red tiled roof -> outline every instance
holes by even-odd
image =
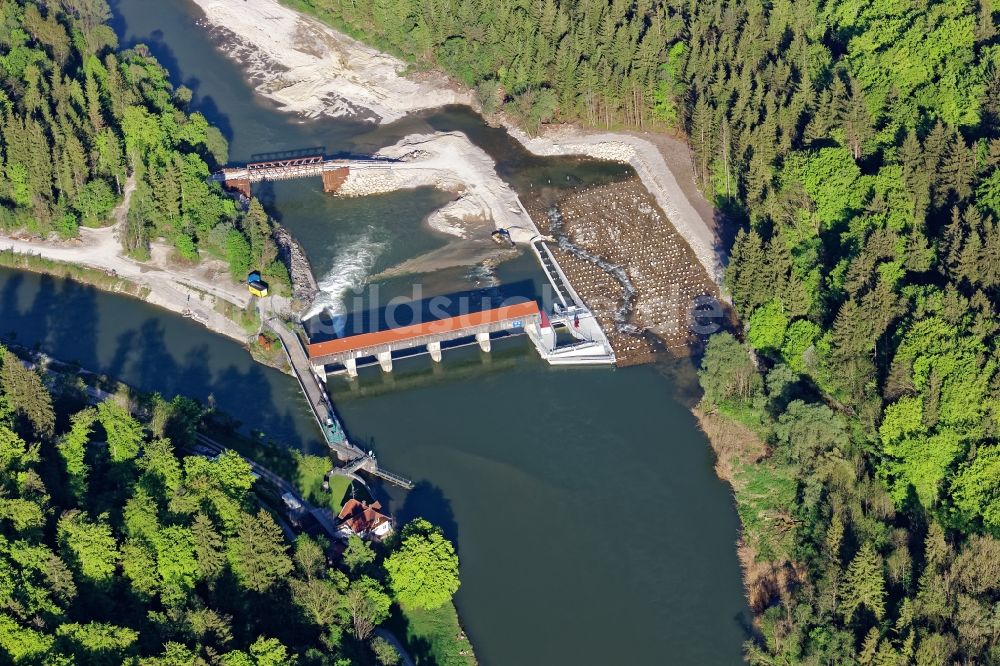
[[[374,530],[391,519],[377,511],[381,508],[380,502],[376,502],[370,505],[352,498],[346,502],[337,518],[346,523],[355,534],[364,534]]]
[[[533,301],[526,302],[447,318],[380,331],[355,335],[307,345],[309,358],[316,358],[354,350],[395,343],[428,335],[442,334],[485,325],[494,324],[505,320],[538,315],[540,311],[537,304]]]

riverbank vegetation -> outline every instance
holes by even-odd
[[[996,614],[1000,600],[1000,445],[997,432],[1000,281],[997,270],[1000,206],[1000,56],[994,12],[988,0],[910,3],[838,1],[822,4],[701,1],[682,15],[686,32],[675,103],[691,139],[698,181],[741,228],[732,249],[726,283],[743,324],[742,341],[724,333],[711,338],[702,364],[703,409],[742,423],[754,436],[724,450],[754,568],[771,574],[752,577],[751,600],[759,614],[760,638],[747,645],[754,664],[803,663],[997,663],[1000,659]]]
[[[255,665],[328,664],[395,664],[400,658],[386,641],[373,639],[374,629],[388,618],[397,600],[427,610],[448,606],[457,584],[457,556],[435,527],[420,519],[409,524],[397,540],[376,551],[355,538],[337,567],[328,567],[323,541],[299,534],[291,548],[282,533],[282,516],[262,503],[261,483],[246,460],[231,450],[213,458],[190,455],[205,410],[191,400],[125,393],[112,396],[85,390],[78,377],[29,369],[12,353],[0,347],[0,576],[5,582],[0,591],[0,661],[17,664]]]
[[[229,261],[234,276],[243,280],[251,267],[262,270],[275,289],[286,291],[289,281],[272,237],[273,224],[256,201],[246,213],[209,178],[211,169],[227,162],[227,140],[200,114],[183,111],[191,92],[183,88],[173,90],[166,72],[142,45],[119,51],[114,31],[106,23],[112,14],[104,0],[39,3],[18,0],[0,5],[0,174],[0,231],[22,230],[44,238],[54,234],[67,239],[78,235],[80,226],[104,226],[121,218],[119,237],[126,252],[137,259],[148,259],[151,241],[163,237],[173,246],[177,259],[196,262],[203,253]],[[117,210],[126,201],[128,210]]]
[[[144,300],[149,293],[148,288],[138,285],[127,279],[109,272],[91,268],[57,261],[34,255],[20,253],[9,250],[0,250],[0,266],[68,278],[80,283],[90,285],[106,291],[118,293],[124,293]]]
[[[282,0],[285,4],[308,13],[368,43],[421,64],[439,67],[475,90],[485,113],[503,109],[531,132],[544,122],[580,120],[590,125],[638,127],[674,124],[678,121],[677,108],[667,101],[684,51],[669,47],[684,25],[665,2],[620,3],[594,2],[565,3],[556,1],[496,3],[488,0],[405,0],[389,3],[358,3],[351,0]]]

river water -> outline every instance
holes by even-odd
[[[376,450],[383,465],[418,482],[410,494],[390,491],[391,508],[402,519],[422,514],[441,525],[458,546],[463,583],[455,600],[483,665],[738,664],[748,618],[734,549],[738,523],[727,488],[714,475],[709,447],[686,406],[694,395],[695,377],[689,361],[676,361],[626,369],[552,369],[539,360],[523,337],[499,341],[488,356],[474,347],[448,351],[438,366],[425,357],[398,361],[391,376],[366,368],[357,382],[331,378],[330,388],[350,435],[361,445]],[[56,279],[0,269],[0,334],[150,390],[214,400],[219,408],[286,445],[319,452],[318,434],[293,379],[257,364],[237,345],[191,322],[129,298],[104,293]],[[323,145],[329,152],[374,150],[414,131],[461,129],[499,160],[498,171],[524,194],[536,188],[581,186],[621,176],[623,167],[581,160],[532,158],[512,144],[503,131],[487,128],[473,113],[455,108],[377,129],[343,120],[300,121],[254,95],[237,65],[224,58],[195,22],[200,11],[186,0],[121,0],[112,3],[122,44],[146,43],[178,82],[195,90],[194,106],[225,131],[235,160],[257,153]],[[445,244],[448,240],[420,226],[423,219],[446,199],[431,189],[346,201],[324,196],[318,181],[279,183],[261,191],[270,211],[301,239],[318,273],[360,283],[368,275]],[[530,258],[522,257],[497,269],[499,281],[539,280]],[[474,285],[465,269],[427,280],[437,292]],[[409,281],[398,278],[381,286],[391,293],[408,291]]]

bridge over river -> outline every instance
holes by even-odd
[[[243,166],[229,166],[212,175],[212,179],[217,181],[227,190],[237,192],[248,198],[251,196],[253,183],[315,177],[321,177],[325,193],[335,193],[343,185],[352,169],[381,170],[402,166],[407,163],[387,159],[370,157],[352,158],[327,158],[320,148],[267,155],[255,156],[254,160]]]
[[[278,337],[285,352],[290,365],[318,425],[330,450],[354,472],[362,470],[370,474],[406,489],[412,489],[413,483],[408,479],[381,468],[373,454],[367,453],[349,441],[337,415],[323,383],[313,372],[299,336],[281,321],[271,316],[264,318],[265,325]]]
[[[546,244],[552,240],[543,236],[520,201],[515,197],[525,225],[521,228],[552,290],[552,310],[548,313],[532,300],[419,319],[406,324],[380,327],[333,339],[304,341],[281,321],[264,315],[265,323],[281,340],[291,366],[330,449],[353,471],[362,470],[400,486],[411,487],[411,481],[381,469],[373,456],[350,443],[341,426],[325,387],[328,366],[342,369],[355,378],[360,359],[375,359],[385,372],[392,372],[393,356],[428,353],[436,363],[441,360],[442,348],[475,342],[487,353],[491,348],[491,336],[527,334],[541,357],[553,365],[614,364],[615,353],[593,314],[574,289]],[[228,190],[250,197],[253,183],[313,177],[321,177],[325,192],[335,193],[345,182],[352,169],[377,170],[408,170],[424,168],[418,163],[371,157],[327,158],[322,147],[254,157],[247,165],[227,167],[211,176]],[[562,327],[568,335],[558,336],[555,328]]]

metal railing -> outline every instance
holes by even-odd
[[[318,381],[311,371],[307,372],[317,384],[317,390],[324,400],[323,406],[326,410],[332,426],[327,423],[320,413],[320,405],[313,405],[303,377],[293,357],[293,351],[289,347],[290,342],[287,338],[291,336],[301,352],[303,360],[308,364],[304,349],[298,335],[284,328],[281,323],[266,319],[265,323],[279,338],[290,365],[303,393],[310,404],[310,410],[324,435],[327,445],[341,457],[349,459],[348,466],[358,463],[357,469],[364,468],[372,474],[410,490],[413,486],[411,481],[399,475],[381,469],[374,458],[369,457],[359,448],[349,442],[324,390],[318,385]]]
[[[408,490],[412,489],[415,485],[410,480],[376,466],[376,467],[371,473],[376,476],[391,482]]]

